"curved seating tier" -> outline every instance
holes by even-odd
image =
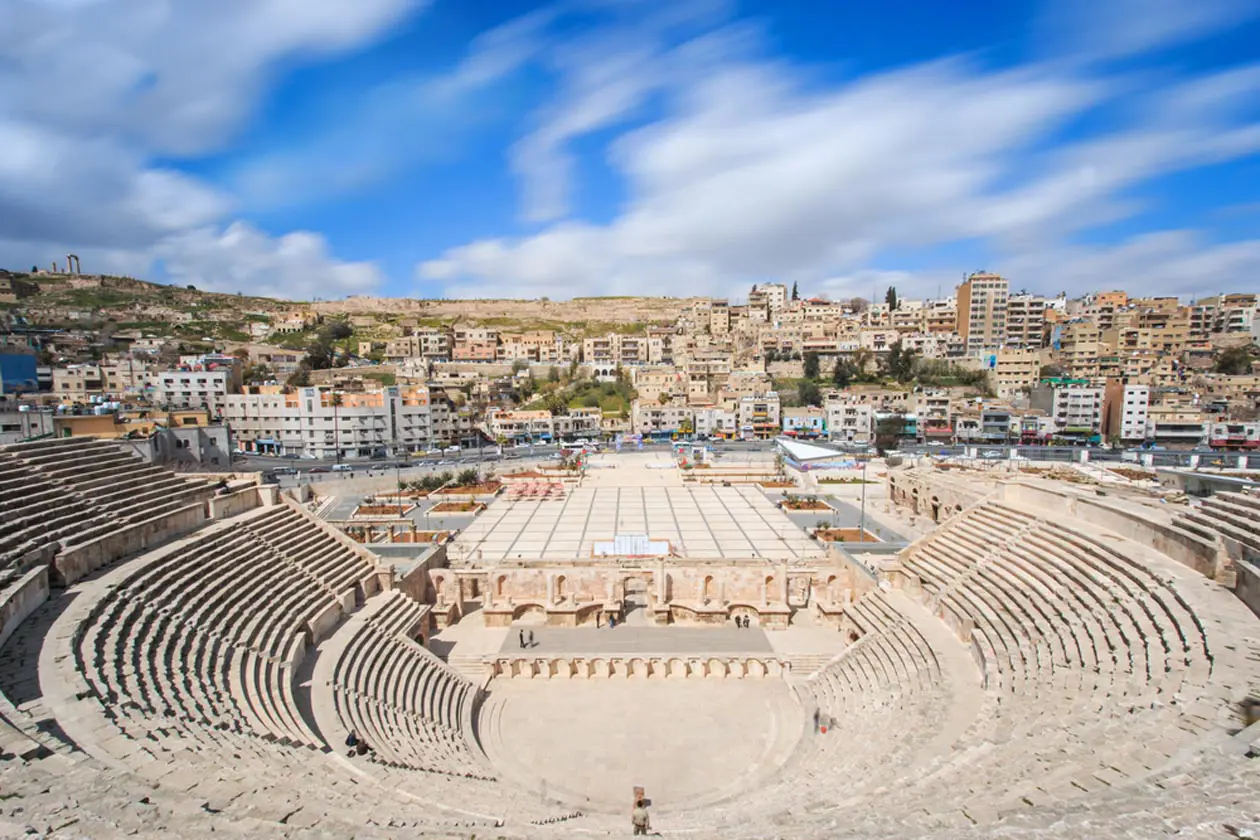
[[[375,760],[397,766],[461,776],[484,776],[464,737],[470,731],[475,687],[410,638],[409,634],[425,614],[422,606],[399,592],[390,592],[381,595],[373,613],[359,626],[337,662],[331,682],[337,715],[346,730],[355,732],[373,747]]]
[[[887,596],[877,590],[851,604],[846,612],[863,633],[858,640],[808,681],[807,687],[826,731],[813,739],[813,754],[801,768],[807,776],[849,779],[844,792],[849,800],[871,788],[890,783],[905,772],[915,756],[940,728],[942,711],[950,701],[935,651],[918,630],[890,605]]]
[[[311,627],[328,611],[340,609],[344,592],[332,588],[324,575],[326,558],[337,557],[338,580],[347,584],[376,574],[370,563],[349,553],[357,568],[352,576],[340,542],[317,526],[304,526],[301,515],[285,507],[258,511],[201,532],[199,536],[162,551],[122,578],[93,608],[88,619],[76,627],[75,652],[80,673],[124,734],[149,736],[156,730],[177,729],[183,738],[218,740],[224,731],[312,747],[321,744],[302,719],[293,697],[293,671],[302,659]]]
[[[1178,525],[1197,534],[1210,537],[1218,535],[1241,545],[1245,553],[1251,557],[1260,556],[1260,496],[1244,493],[1218,492],[1202,500],[1201,504],[1182,514],[1177,520]]]
[[[205,480],[187,480],[121,449],[118,444],[89,438],[70,438],[15,444],[0,449],[0,588],[37,563],[51,561],[58,551],[106,535],[126,525],[160,517],[190,504],[201,503],[214,492]]]
[[[990,502],[966,512],[902,554],[902,566],[919,579],[925,603],[969,642],[990,699],[951,763],[966,770],[969,779],[987,779],[1002,795],[991,797],[988,807],[998,808],[1065,798],[1123,783],[1163,765],[1185,745],[1227,719],[1229,708],[1221,686],[1210,686],[1215,660],[1199,617],[1165,576],[1129,556],[1082,522],[1069,529],[1046,522],[1030,512]],[[952,802],[945,789],[957,780],[945,771],[931,801]],[[930,777],[913,785],[917,789],[934,782]]]

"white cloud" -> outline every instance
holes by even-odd
[[[30,0],[0,0],[0,20],[5,21],[5,38],[0,43],[0,112],[72,133],[116,135],[166,154],[193,154],[215,149],[243,125],[266,85],[272,63],[282,58],[330,55],[365,44],[406,13],[424,4],[418,0],[222,0],[210,3],[132,0],[53,7]]]
[[[1201,296],[1223,291],[1251,291],[1260,275],[1260,239],[1218,243],[1208,242],[1200,232],[1189,230],[1166,230],[1135,236],[1113,245],[1062,247],[1051,251],[1029,252],[1012,257],[1008,262],[1010,275],[1019,277],[1024,285],[1048,293],[1094,289],[1127,288],[1134,294],[1149,295]]]
[[[769,276],[816,285],[824,277],[838,295],[867,294],[866,275],[892,254],[973,240],[985,242],[996,259],[989,266],[1013,275],[1019,254],[1053,253],[1077,234],[1143,211],[1132,189],[1162,175],[1244,157],[1260,151],[1260,124],[1246,121],[1259,102],[1253,66],[1153,83],[1135,92],[1132,78],[1078,63],[1048,62],[995,71],[963,59],[940,61],[829,85],[820,84],[807,69],[750,57],[746,33],[721,31],[666,49],[579,52],[557,105],[517,148],[515,166],[527,176],[524,191],[531,219],[551,218],[564,210],[569,166],[564,147],[576,137],[617,124],[659,88],[665,115],[624,133],[609,144],[608,161],[625,182],[628,196],[615,218],[603,225],[565,218],[534,236],[481,239],[418,265],[417,279],[438,282],[444,294],[457,297],[549,295],[554,298],[593,293],[736,293]],[[1071,123],[1103,106],[1111,108],[1108,127],[1065,142],[1061,135]],[[932,290],[942,277],[957,278],[958,269],[944,267],[904,278]]]
[[[0,253],[11,265],[46,264],[70,251],[81,254],[85,269],[145,274],[156,259],[165,258],[173,277],[200,277],[207,286],[222,288],[246,280],[279,295],[294,293],[273,279],[301,280],[322,294],[364,290],[380,280],[374,267],[333,261],[321,236],[302,232],[274,239],[239,223],[219,229],[238,205],[234,196],[170,165],[153,162],[164,157],[198,156],[219,149],[244,126],[268,86],[273,65],[281,59],[299,60],[345,52],[373,40],[402,15],[425,5],[425,0],[224,0],[208,3],[131,0],[120,2],[0,0],[0,116],[0,219],[4,219]],[[243,266],[233,268],[231,257],[240,257]]]
[[[222,231],[211,227],[191,229],[163,239],[154,250],[174,283],[222,292],[237,292],[294,299],[328,299],[373,292],[381,282],[380,270],[370,262],[341,262],[331,257],[325,239],[318,234],[301,230],[273,238],[242,222],[235,222]]]

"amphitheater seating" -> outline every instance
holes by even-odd
[[[207,498],[213,490],[206,481],[184,479],[124,451],[115,443],[87,438],[68,438],[16,444],[0,449],[0,588],[37,563],[50,561],[58,552],[112,532],[128,524],[156,518]]]
[[[1002,773],[1006,803],[1058,798],[1107,786],[1163,763],[1184,743],[1213,725],[1214,704],[1193,702],[1208,681],[1214,663],[1199,619],[1172,587],[1147,567],[1124,556],[1082,526],[1070,530],[1041,521],[1030,512],[991,502],[971,509],[907,552],[903,565],[921,580],[925,599],[953,626],[970,632],[973,652],[992,700],[963,747],[974,772]],[[1018,750],[993,750],[993,743],[1019,744]]]
[[[419,604],[397,591],[380,595],[369,616],[362,622],[338,660],[331,683],[338,717],[346,730],[358,733],[374,750],[374,759],[387,764],[460,776],[482,776],[463,736],[470,725],[475,687],[408,636],[424,614]]]
[[[1252,557],[1260,555],[1260,502],[1260,496],[1244,493],[1220,492],[1204,499],[1199,507],[1192,508],[1177,519],[1179,526],[1202,536],[1212,537],[1218,535],[1237,543]]]
[[[809,680],[803,691],[819,713],[820,723],[828,732],[812,740],[816,746],[803,771],[809,776],[852,779],[849,790],[890,780],[891,776],[903,772],[907,756],[937,729],[945,696],[940,687],[941,671],[932,647],[904,617],[891,607],[885,595],[877,590],[854,602],[846,611],[861,632],[860,638]]]
[[[167,729],[179,731],[181,739],[209,745],[225,737],[250,736],[292,745],[317,746],[320,742],[303,721],[293,697],[293,670],[302,658],[307,630],[325,611],[338,608],[341,592],[324,576],[330,558],[336,558],[337,576],[330,581],[343,588],[375,573],[370,563],[347,552],[331,534],[305,524],[301,515],[285,507],[256,511],[204,531],[196,538],[159,553],[133,571],[95,605],[89,620],[79,625],[75,648],[81,673],[124,734],[139,739]]]

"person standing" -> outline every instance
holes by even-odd
[[[521,649],[525,649],[525,638],[524,631],[523,629],[519,631],[519,645]]]
[[[535,646],[535,641],[533,629],[528,632],[528,639],[529,647],[531,648]]]
[[[637,800],[631,814],[633,830],[633,834],[637,836],[641,835],[646,836],[650,828],[650,821],[648,812],[644,800]]]

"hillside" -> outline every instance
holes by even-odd
[[[159,284],[127,277],[11,272],[2,272],[0,278],[9,280],[19,299],[0,306],[24,314],[33,325],[61,326],[110,323],[117,329],[134,329],[149,334],[242,341],[249,340],[251,322],[268,322],[292,309],[309,309],[328,319],[360,318],[376,320],[377,330],[360,323],[362,336],[402,334],[397,327],[403,320],[427,327],[460,322],[512,331],[554,330],[577,336],[616,332],[639,332],[651,325],[671,325],[691,300],[675,298],[578,298],[566,301],[532,300],[428,300],[356,296],[336,301],[308,302],[219,293]]]

